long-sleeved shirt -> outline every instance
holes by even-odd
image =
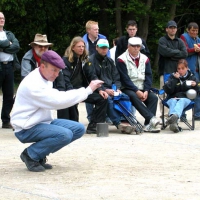
[[[51,110],[65,109],[64,108],[70,107],[80,102],[85,100],[92,91],[90,87],[77,89],[66,91],[58,91],[57,89],[53,89],[52,86],[53,83],[43,78],[39,71],[39,68],[37,68],[27,75],[20,84],[18,88],[12,113],[11,118],[11,123],[16,132],[17,132],[23,129],[28,129],[38,124],[43,123],[50,123],[53,119]]]

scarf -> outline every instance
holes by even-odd
[[[34,59],[35,59],[38,65],[39,67],[40,65],[41,56],[40,58],[36,53],[34,49],[32,49]]]

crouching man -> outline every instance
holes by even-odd
[[[24,78],[19,87],[17,92],[15,101],[11,118],[12,125],[15,130],[15,136],[23,143],[33,143],[21,153],[21,159],[27,166],[28,170],[36,172],[40,172],[46,169],[51,169],[52,165],[46,163],[46,156],[59,150],[63,147],[80,138],[85,132],[84,125],[78,122],[62,119],[53,119],[50,111],[69,107],[85,100],[95,90],[102,85],[103,81],[98,80],[92,81],[87,88],[82,87],[82,88],[66,91],[60,91],[52,88],[53,82],[59,74],[60,70],[65,68],[65,65],[62,59],[56,52],[49,50],[44,53],[41,58],[40,67],[37,68]]]

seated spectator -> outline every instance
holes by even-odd
[[[94,68],[89,65],[88,60],[88,54],[86,49],[84,40],[79,36],[73,38],[70,45],[67,49],[63,58],[64,62],[66,66],[59,75],[59,76],[55,82],[55,86],[57,89],[57,85],[61,86],[64,80],[64,88],[59,87],[58,89],[61,90],[79,89],[79,88],[88,86],[88,83],[92,80],[98,79],[94,72]],[[85,102],[94,104],[95,106],[93,109],[90,123],[88,125],[87,129],[87,133],[96,133],[96,124],[105,122],[106,113],[107,109],[107,100],[108,94],[104,91],[95,91],[93,94],[89,95]],[[79,120],[78,104],[71,108],[74,110],[68,114],[74,116],[68,116],[75,121]],[[68,112],[67,110],[58,110],[58,118],[65,118],[65,111]],[[61,111],[61,115],[59,115],[60,113]]]
[[[121,89],[120,91],[121,86],[120,77],[117,69],[112,59],[107,56],[107,53],[109,49],[109,44],[107,39],[99,39],[97,43],[96,49],[96,53],[92,54],[89,59],[89,64],[91,64],[91,66],[95,68],[95,72],[98,78],[104,82],[101,88],[98,88],[98,91],[105,91],[108,95],[108,103],[107,114],[110,119],[114,125],[118,128],[124,133],[131,133],[134,129],[133,125],[132,127],[128,122],[121,122],[121,118],[122,114],[116,110],[114,109],[113,102],[114,91],[112,88],[112,84],[115,84],[117,87],[117,92],[121,93]]]
[[[118,57],[116,64],[118,70],[120,74],[120,79],[123,87],[122,91],[129,96],[133,106],[134,106],[145,119],[144,126],[145,124],[144,131],[147,132],[160,132],[160,128],[155,127],[161,122],[155,117],[156,115],[158,98],[154,93],[149,90],[152,86],[152,74],[150,62],[147,56],[139,52],[142,44],[142,40],[138,37],[133,37],[128,39],[128,48],[122,55]]]
[[[198,89],[197,84],[197,80],[195,76],[188,68],[188,64],[186,60],[182,59],[178,61],[177,70],[177,72],[171,74],[168,80],[164,85],[163,88],[167,94],[167,99],[169,99],[167,103],[169,107],[169,116],[166,123],[170,125],[169,127],[171,131],[176,132],[174,133],[179,132],[178,121],[180,118],[184,109],[185,108],[190,104],[191,100],[187,97],[186,93],[189,89],[193,89],[197,90]]]
[[[137,34],[138,28],[137,24],[135,20],[130,20],[127,22],[126,29],[126,33],[127,31],[126,35],[122,36],[118,39],[115,55],[115,60],[122,54],[127,50],[128,44],[128,39],[132,37],[137,37]],[[144,54],[148,57],[150,57],[150,53],[148,47],[146,43],[142,38],[141,41],[142,39],[142,44],[140,50],[140,52]]]
[[[48,50],[48,48],[52,46],[53,44],[48,42],[47,37],[48,36],[37,33],[35,36],[34,41],[29,44],[32,48],[27,52],[25,54],[22,59],[21,66],[21,77],[22,79],[26,76],[37,67],[40,65],[40,62],[42,54]]]

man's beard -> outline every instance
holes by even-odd
[[[40,58],[44,52],[41,52],[35,49],[35,52]]]

